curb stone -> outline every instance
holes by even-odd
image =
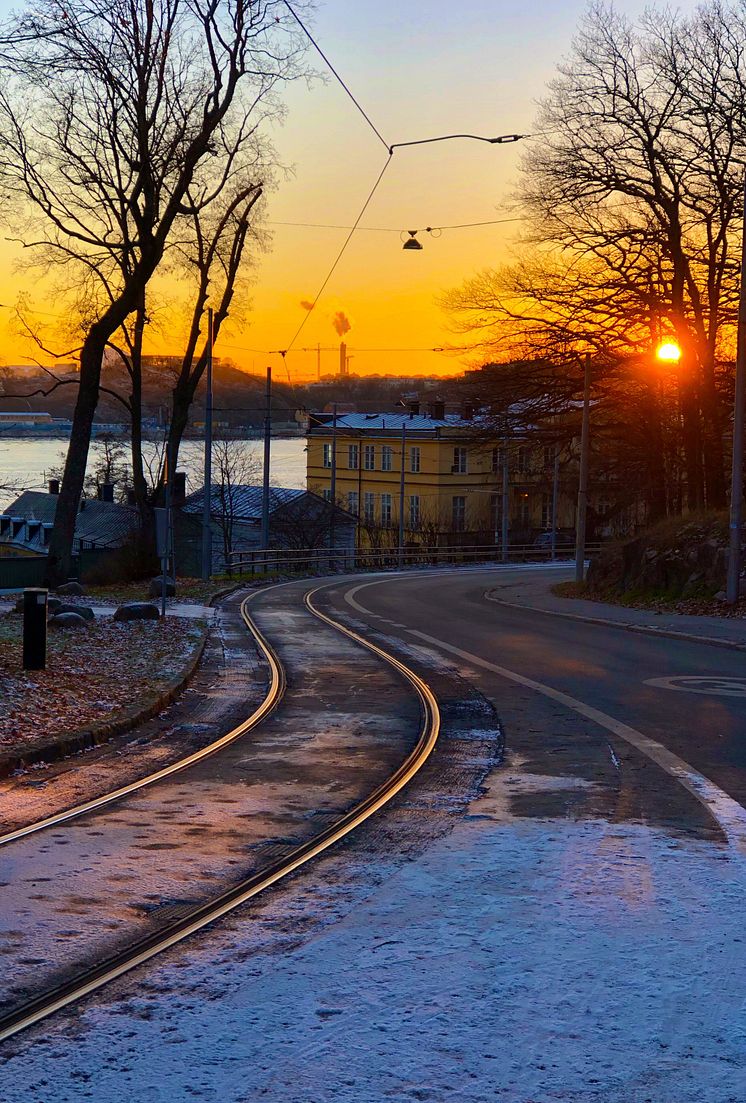
[[[735,651],[746,651],[746,644],[714,637],[682,632],[671,629],[660,629],[653,626],[639,625],[558,610],[552,610],[517,602],[512,602],[493,596],[494,591],[486,591],[484,595],[486,600],[506,607],[607,627],[658,637],[703,644]]]

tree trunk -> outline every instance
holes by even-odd
[[[80,365],[80,380],[60,493],[58,497],[46,568],[45,582],[53,588],[70,578],[76,522],[83,489],[93,421],[98,400],[102,362],[107,338],[100,326],[93,326],[81,348]]]

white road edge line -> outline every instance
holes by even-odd
[[[746,809],[718,786],[660,743],[628,725],[584,702],[552,687],[490,662],[428,634],[412,629],[407,629],[408,633],[442,650],[455,655],[472,665],[492,671],[500,676],[548,697],[594,722],[607,731],[620,738],[645,755],[688,790],[709,812],[721,828],[731,848],[746,854]],[[355,595],[368,587],[397,579],[382,579],[353,586],[344,595],[344,602],[368,617],[370,611],[355,599]]]

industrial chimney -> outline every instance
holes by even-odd
[[[340,365],[339,374],[342,376],[347,376],[348,372],[347,349],[346,343],[343,340],[340,344],[339,357],[340,355]]]

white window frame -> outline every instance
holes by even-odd
[[[375,445],[371,444],[365,444],[363,452],[363,469],[367,471],[371,471],[375,470]]]
[[[409,527],[413,529],[417,528],[419,526],[421,518],[420,503],[420,496],[416,494],[409,496]]]
[[[392,523],[392,508],[393,504],[392,495],[389,493],[382,493],[380,508],[381,523],[383,527],[389,527]]]
[[[466,529],[466,499],[465,495],[455,495],[452,499],[452,528],[454,532],[464,532]]]
[[[459,474],[464,474],[468,473],[468,458],[467,449],[462,446],[455,446],[453,450],[453,456],[452,473]]]
[[[420,473],[421,467],[421,450],[419,446],[414,446],[410,448],[410,462],[409,467],[410,473]]]
[[[348,445],[348,468],[352,470],[357,470],[359,465],[359,446],[357,443]]]
[[[333,447],[331,442],[325,442],[323,445],[323,467],[328,469],[332,467],[332,461]]]
[[[347,508],[349,512],[355,516],[357,516],[359,512],[359,496],[357,491],[349,491],[347,495]]]
[[[385,472],[389,472],[393,470],[393,449],[391,446],[383,445],[381,451],[381,471]]]
[[[375,522],[375,501],[376,495],[372,492],[364,492],[364,519],[366,523],[371,523]]]

